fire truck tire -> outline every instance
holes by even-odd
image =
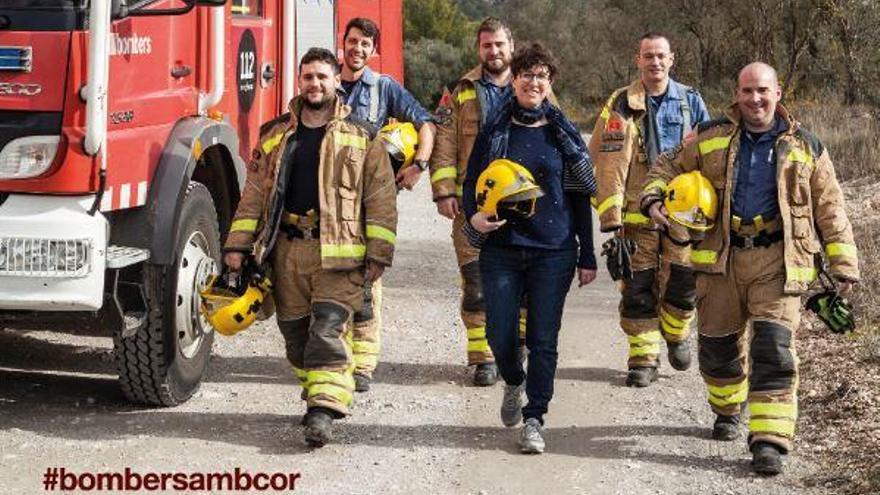
[[[207,367],[215,334],[199,311],[198,287],[205,282],[209,275],[218,271],[221,253],[220,236],[216,211],[209,190],[199,182],[190,182],[182,201],[176,232],[176,243],[173,263],[169,265],[146,264],[143,271],[144,289],[149,309],[147,322],[135,335],[123,339],[118,332],[114,339],[115,351],[121,387],[125,397],[134,402],[159,406],[173,406],[185,402],[197,391]]]

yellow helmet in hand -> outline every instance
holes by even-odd
[[[379,136],[386,150],[395,162],[399,164],[394,167],[395,171],[408,166],[412,163],[415,156],[415,151],[418,144],[418,133],[412,123],[408,122],[395,122],[386,125],[380,129]]]
[[[267,278],[259,276],[246,276],[242,274],[224,273],[226,274],[212,276],[205,287],[200,290],[200,295],[202,300],[200,308],[202,313],[211,325],[217,332],[227,336],[233,335],[245,329],[255,322],[259,311],[262,306],[266,296],[271,289],[271,283]],[[236,284],[232,279],[238,279]]]
[[[681,174],[674,178],[667,187],[664,205],[667,210],[669,218],[679,224],[696,231],[702,232],[711,229],[714,225],[718,207],[717,195],[714,186],[698,171],[694,170],[690,172]]]
[[[512,212],[527,218],[534,214],[537,199],[545,194],[536,183],[530,171],[521,165],[508,159],[496,159],[490,163],[477,179],[476,188],[476,203],[478,210],[500,218],[507,212]]]

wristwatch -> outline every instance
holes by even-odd
[[[420,160],[418,159],[413,162],[415,166],[419,168],[422,172],[423,171],[427,170],[429,166],[429,162],[426,160]]]

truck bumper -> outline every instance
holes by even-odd
[[[108,221],[98,212],[89,216],[88,211],[94,200],[94,196],[47,196],[12,194],[0,206],[0,310],[67,311],[97,310],[102,307],[109,226]]]

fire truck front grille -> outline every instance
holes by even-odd
[[[91,270],[92,244],[89,239],[54,239],[10,238],[0,238],[0,276],[36,277],[53,278],[79,278],[87,276]]]
[[[31,72],[32,66],[32,47],[0,46],[0,70],[9,71]]]

